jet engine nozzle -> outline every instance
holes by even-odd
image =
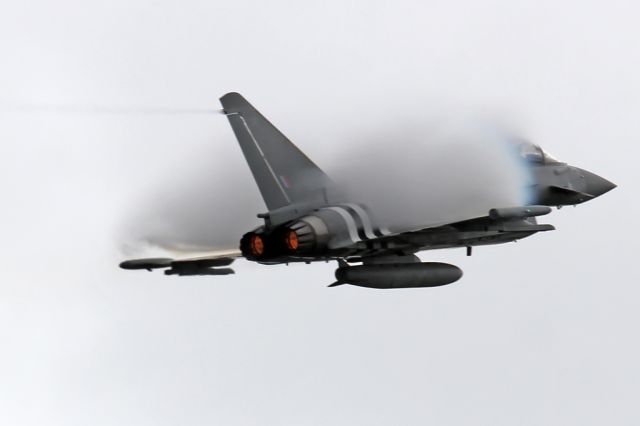
[[[319,252],[326,248],[330,233],[326,224],[321,218],[311,215],[304,217],[290,225],[285,229],[282,235],[282,239],[285,249],[288,254],[297,254],[304,255]]]
[[[266,235],[260,232],[252,231],[244,234],[240,241],[240,251],[244,257],[250,260],[258,260],[271,257],[273,250],[269,240]]]
[[[320,217],[310,215],[301,218],[288,225],[267,231],[262,228],[246,233],[240,241],[240,249],[243,256],[249,260],[268,261],[290,256],[301,256],[314,255],[320,253],[327,248],[330,234],[328,226]]]

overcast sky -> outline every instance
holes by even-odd
[[[320,2],[60,1],[5,2],[0,8],[0,175],[3,276],[0,280],[0,423],[4,425],[355,425],[496,425],[639,424],[637,402],[640,380],[638,236],[640,65],[638,6],[633,1],[336,1]],[[229,91],[240,91],[327,171],[355,163],[348,147],[390,143],[401,143],[415,124],[470,116],[498,121],[542,145],[560,159],[599,174],[619,185],[615,191],[576,208],[567,207],[542,219],[558,229],[513,244],[476,249],[469,259],[462,249],[421,253],[422,259],[452,262],[465,271],[462,281],[441,288],[381,291],[345,286],[328,290],[336,264],[265,267],[238,260],[235,276],[180,278],[118,270],[117,264],[140,236],[163,231],[163,236],[198,240],[199,233],[181,226],[211,215],[211,226],[201,230],[207,241],[217,223],[233,223],[240,233],[257,224],[255,214],[265,209],[224,116],[212,114],[145,114],[141,108],[219,108],[218,97]],[[445,179],[418,182],[426,195]]]

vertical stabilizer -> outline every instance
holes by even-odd
[[[220,100],[264,200],[269,211],[285,209],[289,206],[301,206],[318,207],[327,203],[327,192],[331,184],[329,177],[248,102],[239,93],[227,93]]]

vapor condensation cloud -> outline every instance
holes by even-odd
[[[401,130],[387,129],[361,141],[348,149],[344,156],[344,160],[334,172],[335,179],[346,189],[350,199],[363,203],[370,207],[379,221],[392,230],[404,230],[452,222],[486,215],[491,208],[522,205],[524,189],[526,185],[526,171],[514,154],[514,148],[505,130],[492,123],[476,124],[461,119],[450,119],[429,125],[417,124],[399,126]]]
[[[156,175],[148,190],[130,208],[123,218],[120,236],[123,253],[130,255],[146,255],[157,248],[184,251],[235,248],[243,232],[253,228],[259,223],[256,215],[266,210],[257,190],[253,188],[248,166],[239,170],[234,161],[220,161],[226,159],[238,161],[239,148],[232,145],[221,147],[211,142],[210,146],[199,146],[187,156],[188,161],[178,163],[175,168],[166,171],[166,175]]]
[[[343,141],[332,141],[330,149],[334,159],[325,170],[351,202],[358,202],[368,206],[380,225],[394,231],[414,229],[483,216],[492,208],[522,205],[525,176],[522,166],[516,159],[505,129],[500,128],[496,123],[482,122],[460,117],[424,117],[421,122],[399,118],[388,122],[384,128],[372,121],[369,129],[358,137]],[[266,211],[247,165],[239,168],[219,159],[238,159],[241,151],[230,131],[223,147],[201,146],[190,154],[191,160],[169,171],[169,176],[158,177],[157,183],[133,208],[133,213],[125,219],[123,231],[123,247],[125,254],[145,254],[155,249],[188,250],[228,249],[236,247],[242,234],[261,224],[255,214]]]

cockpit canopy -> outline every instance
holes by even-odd
[[[521,141],[518,141],[518,152],[521,158],[525,161],[530,163],[539,164],[548,164],[561,163],[548,153],[544,151],[541,147],[530,142],[525,140]]]

